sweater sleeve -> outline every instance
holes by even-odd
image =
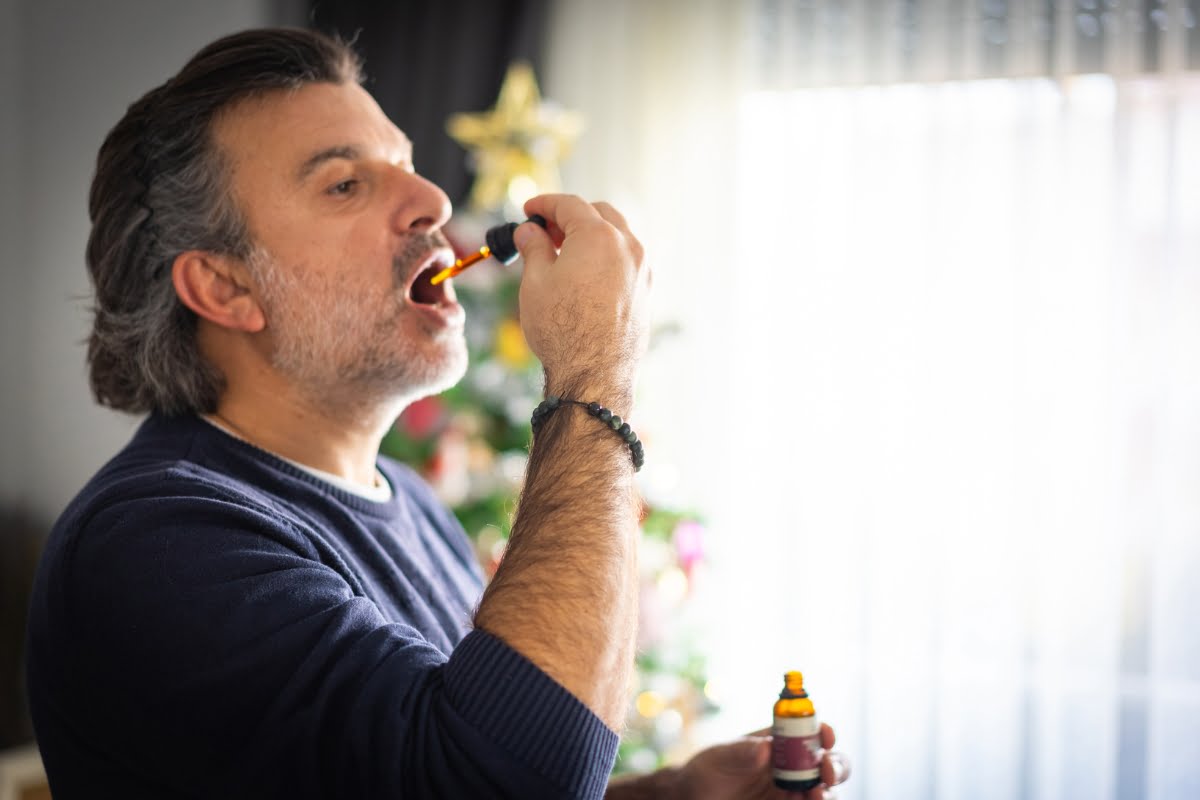
[[[64,660],[70,662],[70,704],[79,710],[76,726],[112,749],[111,757],[151,773],[145,782],[176,789],[162,797],[599,797],[616,756],[617,736],[578,700],[517,652],[483,631],[473,631],[447,656],[408,625],[390,622],[343,578],[332,555],[275,515],[225,499],[174,496],[129,500],[109,506],[80,527],[61,563],[61,605],[54,616],[63,627]]]

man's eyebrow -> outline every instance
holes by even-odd
[[[297,170],[297,182],[302,182],[314,172],[319,166],[328,161],[337,159],[354,160],[360,158],[360,151],[352,145],[337,145],[320,151],[309,157]]]

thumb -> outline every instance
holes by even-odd
[[[557,252],[550,237],[545,230],[535,223],[527,221],[518,226],[513,233],[513,243],[521,255],[527,267],[532,266],[536,268],[554,262]]]

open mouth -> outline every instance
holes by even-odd
[[[447,282],[443,282],[437,285],[431,284],[431,279],[443,270],[443,265],[435,261],[431,266],[421,271],[414,279],[409,290],[410,299],[417,304],[436,306],[447,304],[455,301]]]

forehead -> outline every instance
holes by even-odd
[[[313,83],[294,90],[277,90],[238,103],[216,118],[213,130],[216,144],[228,161],[237,184],[250,173],[255,180],[294,179],[300,170],[315,154],[339,148],[349,148],[369,158],[379,158],[394,163],[411,161],[411,144],[362,87],[352,83]]]

